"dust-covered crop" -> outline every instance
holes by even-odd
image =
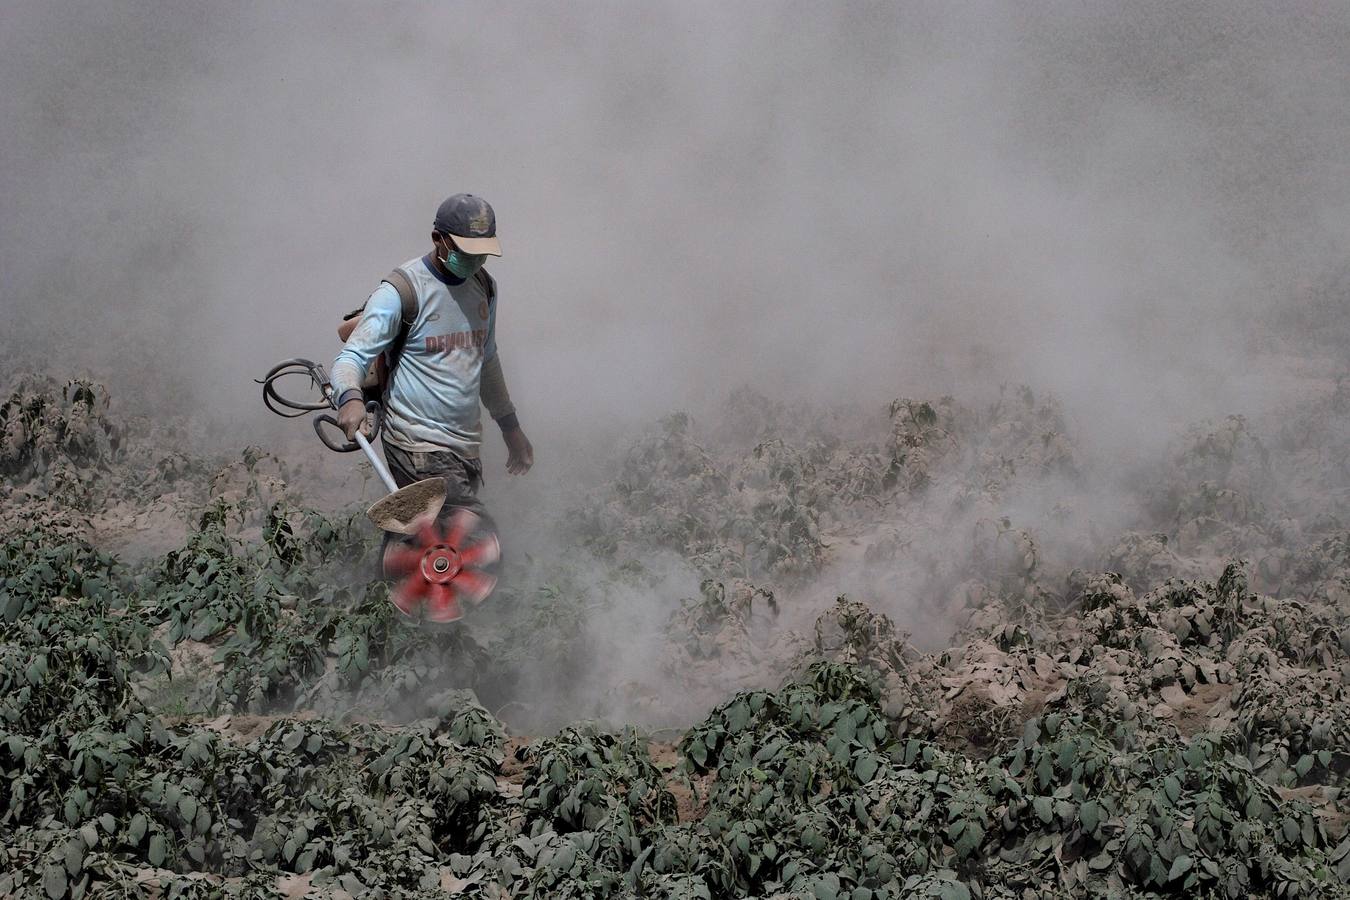
[[[381,896],[722,898],[1281,897],[1347,897],[1350,863],[1344,794],[1350,765],[1350,529],[1335,446],[1348,401],[1343,384],[1266,432],[1240,417],[1195,426],[1146,470],[1120,470],[1118,518],[1090,515],[1103,488],[1054,399],[1012,388],[982,407],[949,398],[901,399],[845,428],[810,425],[755,394],[734,393],[727,408],[736,430],[671,414],[620,453],[617,479],[555,514],[567,557],[517,556],[496,596],[463,624],[434,631],[401,622],[373,573],[376,539],[356,508],[312,509],[286,467],[254,447],[228,459],[179,453],[171,439],[120,423],[100,385],[25,379],[0,409],[6,517],[0,553],[0,894],[31,897]],[[184,527],[158,548],[113,553],[105,543],[147,487],[168,501]]]

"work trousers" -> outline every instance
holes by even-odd
[[[492,527],[477,492],[482,482],[482,461],[462,457],[450,450],[424,452],[406,450],[384,441],[383,446],[386,461],[391,474],[400,489],[427,478],[442,477],[446,479],[446,500],[437,518],[442,526],[455,509],[463,508],[482,516],[484,526]],[[404,537],[394,532],[384,532],[380,558],[390,543]],[[383,572],[382,563],[377,563],[382,577]]]
[[[485,511],[476,494],[482,482],[482,461],[467,459],[449,450],[425,452],[406,450],[385,441],[383,445],[386,462],[398,487],[402,488],[421,480],[434,477],[444,477],[447,483],[445,504],[439,517],[442,521],[451,514],[455,508],[466,508],[480,515]]]

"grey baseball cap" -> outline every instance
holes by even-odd
[[[495,213],[486,200],[472,194],[460,193],[447,198],[438,208],[433,226],[436,232],[453,237],[457,246],[465,253],[501,256],[502,252],[496,233]]]

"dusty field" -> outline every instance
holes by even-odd
[[[1232,417],[1200,422],[1144,456],[1086,441],[1053,398],[1011,386],[990,401],[898,398],[887,410],[791,410],[744,391],[704,422],[676,412],[633,438],[604,477],[549,502],[509,535],[503,587],[463,625],[429,632],[399,623],[371,573],[376,542],[357,501],[339,509],[310,500],[305,478],[256,447],[222,459],[192,455],[147,423],[124,421],[98,384],[24,378],[0,408],[0,579],[0,894],[24,896],[200,896],[742,897],[1345,896],[1350,870],[1344,791],[1350,759],[1350,377],[1331,363],[1300,368],[1302,402],[1265,422]]]

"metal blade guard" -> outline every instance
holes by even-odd
[[[435,477],[422,480],[386,495],[368,508],[367,517],[379,529],[406,535],[417,533],[426,519],[435,519],[445,502],[447,481],[444,477]]]
[[[423,518],[417,531],[409,538],[391,543],[386,549],[383,562],[386,577],[400,580],[391,590],[390,599],[401,613],[413,619],[435,623],[449,623],[459,620],[464,614],[462,603],[479,604],[492,592],[498,578],[490,571],[500,558],[500,545],[494,532],[485,527],[482,518],[467,509],[456,509],[443,527],[432,518]]]

